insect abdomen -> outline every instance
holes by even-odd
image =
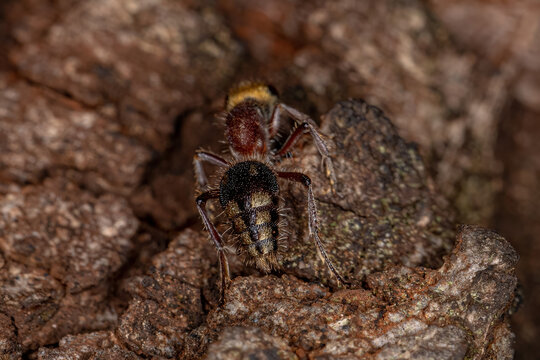
[[[274,265],[276,252],[278,247],[277,240],[279,236],[279,228],[278,195],[279,189],[275,175],[265,164],[255,161],[245,161],[235,165],[226,172],[220,184],[220,199],[226,213],[232,224],[233,234],[237,240],[236,244],[240,254],[245,255],[246,260],[254,262],[261,270],[269,271]]]
[[[279,217],[277,203],[277,197],[266,192],[259,190],[247,195],[240,202],[232,201],[227,205],[226,210],[231,220],[234,234],[238,239],[238,244],[249,256],[254,257],[263,256],[277,251],[277,239],[279,235],[278,223]]]

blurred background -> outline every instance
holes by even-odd
[[[222,132],[214,115],[222,109],[224,94],[236,81],[259,78],[275,85],[286,102],[318,118],[340,100],[356,96],[382,108],[398,127],[402,136],[417,143],[437,187],[455,208],[457,223],[480,224],[497,230],[516,247],[520,255],[519,275],[524,303],[512,319],[518,359],[536,359],[540,348],[540,216],[537,207],[540,200],[540,0],[466,0],[424,1],[402,0],[328,1],[166,0],[2,0],[0,10],[0,183],[36,184],[45,177],[61,173],[97,194],[112,192],[126,197],[151,237],[139,239],[151,254],[164,246],[166,234],[192,225],[196,222],[191,158],[196,147],[221,150]],[[62,119],[83,111],[82,123],[100,134],[100,129],[113,129],[118,135],[114,144],[123,143],[120,150],[82,133],[62,132]],[[26,119],[31,114],[55,119],[59,125],[51,133]],[[13,106],[14,92],[19,105]]]

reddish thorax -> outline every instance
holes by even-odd
[[[226,115],[226,134],[232,153],[236,156],[248,157],[256,155],[266,156],[268,148],[267,146],[268,136],[266,125],[266,121],[261,112],[257,103],[253,101],[245,101],[232,108]]]

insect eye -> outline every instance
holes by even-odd
[[[280,97],[279,96],[277,89],[274,86],[270,85],[268,85],[268,89],[271,94],[276,97]]]

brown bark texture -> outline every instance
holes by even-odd
[[[537,204],[540,173],[538,141],[540,109],[540,9],[536,1],[384,1],[110,0],[11,0],[0,3],[0,359],[465,359],[533,359],[539,350],[540,320],[536,311],[540,292],[536,256],[540,254]],[[323,261],[309,233],[306,190],[301,185],[280,180],[280,199],[287,236],[280,241],[279,269],[267,275],[237,259],[231,239],[224,235],[233,279],[220,304],[218,257],[198,217],[192,159],[196,148],[211,150],[229,159],[220,113],[227,90],[240,80],[266,80],[278,89],[283,102],[313,117],[329,145],[338,184],[333,192],[312,139],[301,140],[289,156],[273,165],[277,171],[302,171],[312,179],[321,237],[332,262],[349,284],[340,286]],[[222,234],[228,226],[218,202],[208,202],[209,213]],[[208,165],[211,186],[218,186],[220,172]]]

